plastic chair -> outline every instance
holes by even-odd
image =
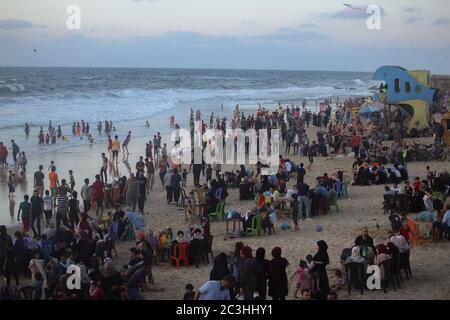
[[[384,280],[382,284],[384,292],[385,293],[387,293],[387,287],[392,283],[395,292],[396,291],[396,285],[394,279],[394,270],[393,263],[392,259],[389,259],[384,261],[379,265],[384,267]]]
[[[363,295],[364,281],[364,265],[360,263],[354,262],[350,262],[345,264],[345,268],[346,274],[348,280],[348,294],[349,296],[352,288],[353,287],[360,290],[361,295]]]
[[[189,267],[189,262],[187,256],[187,249],[189,245],[188,243],[177,243],[173,245],[171,257],[171,262],[175,262],[176,268],[179,268],[181,262],[183,262],[186,267]]]
[[[254,216],[252,220],[252,225],[249,229],[248,227],[246,231],[249,235],[253,235],[256,237],[260,235],[262,230],[262,216],[259,214],[258,214]]]
[[[403,281],[400,270],[400,253],[392,253],[392,272],[397,282],[397,284],[400,288],[400,284],[404,282]]]
[[[212,218],[216,219],[221,218],[219,219],[224,220],[224,207],[225,203],[222,201],[217,204],[216,211],[210,213],[209,216]]]
[[[445,200],[444,202],[444,197],[442,193],[440,192],[439,192],[436,191],[432,193],[432,198],[442,201],[444,204]]]
[[[331,199],[330,200],[330,206],[334,206],[336,208],[336,212],[339,212],[338,198],[338,194],[337,194]]]
[[[408,249],[408,251],[401,253],[400,254],[400,270],[404,270],[406,275],[406,279],[408,280],[413,277],[412,276],[410,262],[410,252]]]

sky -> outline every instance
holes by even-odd
[[[398,65],[408,69],[426,69],[438,74],[450,74],[450,0],[346,0],[342,1],[332,0],[0,0],[0,66],[143,67],[253,69],[360,71],[372,72],[381,65]],[[365,10],[370,5],[381,7],[380,30],[369,30],[365,23],[370,15]],[[67,27],[67,21],[73,17],[66,10],[71,5],[76,5],[80,10],[80,29],[72,30]]]

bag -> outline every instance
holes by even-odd
[[[288,223],[284,223],[281,225],[281,229],[284,230],[290,230],[291,228],[291,227]]]

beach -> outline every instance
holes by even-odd
[[[312,221],[303,221],[299,223],[300,231],[281,230],[280,225],[285,222],[292,224],[292,220],[287,217],[279,217],[275,226],[276,235],[233,239],[225,239],[226,222],[211,221],[211,233],[214,237],[213,252],[215,257],[221,252],[228,254],[232,252],[236,241],[242,241],[255,250],[259,247],[264,247],[269,254],[273,246],[281,246],[284,256],[289,262],[288,273],[289,277],[296,270],[299,260],[304,259],[307,254],[315,254],[317,240],[325,240],[329,246],[330,265],[327,267],[329,278],[333,278],[335,269],[340,267],[340,255],[343,248],[351,247],[361,228],[367,226],[375,244],[386,241],[390,224],[382,209],[383,184],[378,186],[354,186],[350,188],[350,199],[339,201],[339,213],[332,207],[327,215],[314,217]],[[443,241],[413,248],[411,252],[411,260],[413,279],[403,283],[395,293],[391,288],[386,295],[381,291],[370,292],[366,290],[363,296],[354,290],[349,297],[344,290],[338,291],[338,299],[450,299],[450,291],[448,285],[450,278],[445,271],[450,267],[450,255],[447,242]],[[15,217],[21,195],[26,192],[31,192],[32,175],[38,164],[43,163],[45,172],[51,159],[55,161],[60,178],[68,178],[68,170],[73,169],[78,188],[86,176],[92,180],[99,171],[101,163],[100,153],[107,151],[104,145],[85,145],[62,152],[40,154],[40,158],[31,158],[28,167],[28,183],[17,187],[16,203],[14,211]],[[197,290],[209,277],[212,266],[211,262],[205,267],[202,263],[198,269],[194,266],[175,268],[165,262],[153,267],[153,276],[156,284],[150,287],[157,290],[143,293],[147,299],[182,299],[185,285],[191,282]],[[145,212],[146,229],[159,230],[171,227],[174,232],[188,228],[184,219],[184,210],[174,205],[168,205],[159,181],[156,176],[154,189],[150,193],[146,203]],[[316,178],[326,172],[332,174],[341,169],[346,175],[351,174],[353,159],[346,156],[316,157],[312,169],[306,173],[305,182],[313,186]],[[254,201],[239,201],[239,189],[228,189],[229,196],[226,201],[225,210],[246,211],[254,206]],[[147,138],[135,138],[129,145],[130,152],[128,163],[133,168],[139,157],[144,154],[144,148]],[[119,266],[127,263],[128,249],[134,246],[134,241],[124,242],[117,241],[116,245],[119,256],[115,261]],[[410,177],[425,175],[425,162],[408,163]],[[448,162],[428,162],[433,170],[441,171],[448,168]],[[4,208],[8,202],[5,186],[2,182],[0,200]],[[126,163],[119,161],[119,176],[128,175]],[[307,162],[307,157],[289,156],[296,163]],[[288,299],[294,299],[293,292],[295,284],[291,281]],[[314,137],[318,128],[308,128],[307,134]],[[192,189],[192,174],[188,178],[187,190]],[[315,231],[318,224],[322,226],[322,232]],[[14,229],[18,229],[18,223],[13,222]],[[4,221],[7,213],[3,208],[3,217]],[[206,177],[201,176],[201,184]],[[224,165],[223,170],[228,170]]]

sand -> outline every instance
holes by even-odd
[[[279,226],[284,222],[292,223],[290,218],[280,216],[277,222],[275,235],[263,235],[257,238],[249,237],[225,240],[226,222],[211,222],[211,232],[214,236],[213,251],[215,256],[221,252],[230,253],[233,249],[236,241],[242,241],[255,250],[259,247],[264,247],[269,254],[273,246],[281,246],[284,256],[290,263],[288,270],[289,276],[294,272],[300,259],[304,259],[307,254],[314,254],[316,250],[316,241],[324,239],[329,245],[330,264],[327,268],[330,280],[334,277],[334,270],[340,266],[339,258],[343,248],[351,246],[363,226],[367,226],[376,244],[386,241],[390,226],[387,217],[383,215],[382,202],[383,186],[372,186],[366,187],[357,186],[349,188],[350,199],[339,201],[339,213],[332,207],[328,215],[313,218],[313,221],[300,221],[300,231],[296,232],[292,230],[282,231]],[[354,291],[349,297],[345,291],[338,292],[338,299],[450,299],[450,276],[448,272],[450,265],[449,243],[444,241],[411,249],[411,262],[414,279],[407,281],[395,293],[391,288],[386,295],[382,291],[366,292],[362,296]],[[46,169],[51,159],[55,159],[60,177],[67,177],[69,168],[74,170],[78,188],[85,177],[92,179],[99,170],[101,165],[100,154],[106,147],[97,145],[92,147],[86,146],[65,150],[63,154],[45,154],[36,159],[30,159],[28,174],[28,181],[32,181],[31,176],[38,164],[42,163]],[[152,269],[156,288],[165,290],[161,292],[145,292],[146,299],[182,299],[184,292],[184,288],[187,283],[192,283],[197,290],[208,279],[212,265],[177,269],[168,264],[160,263]],[[174,205],[167,205],[165,196],[158,179],[155,179],[155,187],[147,200],[145,209],[149,214],[145,216],[148,229],[159,230],[170,226],[174,231],[185,230],[187,226],[184,221],[184,213]],[[324,157],[315,158],[312,171],[308,171],[305,179],[308,184],[313,185],[316,177],[326,172],[330,175],[340,169],[351,172],[352,159],[345,156],[330,160]],[[253,201],[239,201],[238,189],[229,189],[225,209],[243,211],[250,209],[253,205]],[[145,142],[149,139],[134,139],[130,144],[129,164],[133,168],[140,155],[144,155]],[[119,255],[116,261],[119,266],[126,264],[128,257],[128,249],[133,246],[133,241],[116,243]],[[424,178],[426,163],[408,163],[410,177],[420,176]],[[7,214],[8,203],[5,186],[2,182],[0,197],[3,220]],[[449,162],[430,162],[432,170],[448,169]],[[18,187],[16,199],[21,199],[23,192],[31,192],[31,183],[27,186]],[[290,281],[290,293],[287,299],[294,299],[293,292],[296,284]],[[307,162],[307,158],[290,156],[296,163]],[[127,174],[126,166],[120,162],[119,167],[120,174]],[[307,135],[315,137],[316,129],[310,128]],[[192,187],[192,176],[189,174],[187,191]],[[316,223],[324,227],[321,233],[315,231]],[[18,207],[19,200],[17,200],[15,211]],[[381,228],[376,228],[377,222]]]

